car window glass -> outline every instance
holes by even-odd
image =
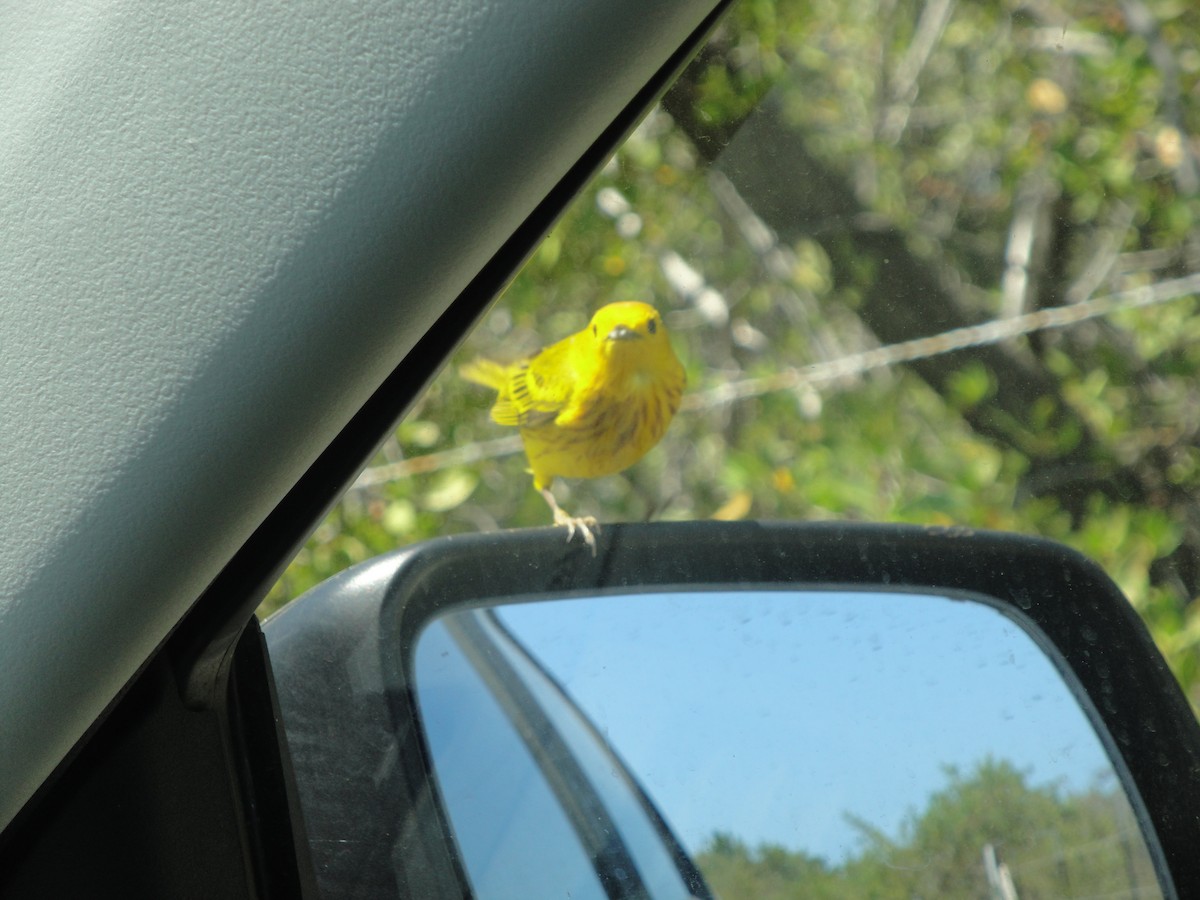
[[[1007,3],[747,1],[736,6],[689,68],[566,214],[290,568],[264,609],[274,608],[336,571],[389,549],[440,534],[550,524],[550,509],[533,487],[516,430],[488,417],[496,394],[462,376],[478,358],[513,362],[586,327],[597,308],[615,300],[653,303],[687,374],[683,406],[659,443],[628,469],[601,478],[560,478],[550,487],[565,510],[600,521],[706,519],[876,520],[1021,531],[1063,541],[1095,559],[1125,590],[1194,703],[1200,694],[1200,413],[1195,385],[1200,359],[1197,130],[1200,11],[1186,4]]]

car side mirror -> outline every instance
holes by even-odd
[[[677,523],[604,527],[594,559],[552,529],[444,538],[381,557],[320,585],[267,622],[265,630],[322,896],[667,897],[753,896],[769,879],[838,896],[866,895],[873,878],[921,896],[1089,895],[1121,889],[1139,896],[1200,896],[1200,727],[1141,622],[1108,577],[1070,549],[1027,537],[895,526],[767,523]]]

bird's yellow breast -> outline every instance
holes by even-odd
[[[673,351],[659,313],[649,304],[630,301],[610,304],[598,310],[585,329],[551,345],[526,360],[506,366],[480,359],[462,368],[463,376],[498,391],[491,417],[500,424],[519,427],[537,489],[547,488],[554,477],[599,477],[621,471],[638,460],[661,439],[681,402],[686,373]]]
[[[663,373],[639,375],[618,386],[599,377],[586,387],[577,414],[569,424],[552,421],[532,427],[522,427],[521,432],[536,487],[546,487],[554,477],[583,478],[601,477],[621,471],[637,461],[662,438],[680,405],[684,383],[682,366],[675,360],[675,367]]]

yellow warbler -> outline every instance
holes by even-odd
[[[660,315],[652,306],[639,302],[618,302],[600,308],[585,329],[515,363],[506,365],[481,358],[461,368],[462,377],[499,392],[490,417],[499,424],[519,428],[535,485],[551,507],[555,523],[568,527],[568,541],[578,529],[595,553],[593,529],[599,530],[594,517],[571,517],[560,508],[549,489],[554,477],[593,478],[615,473],[633,464],[661,439],[680,404],[685,381],[685,371],[673,351]]]

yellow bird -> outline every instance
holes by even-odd
[[[507,365],[480,358],[461,368],[462,377],[499,392],[490,416],[496,423],[519,428],[535,485],[551,507],[555,523],[568,527],[568,541],[578,529],[595,554],[594,530],[600,530],[594,517],[571,517],[560,508],[549,488],[555,477],[594,478],[616,473],[632,465],[660,440],[680,405],[686,379],[684,369],[674,353],[660,315],[651,305],[639,302],[617,302],[599,308],[586,328],[522,360]]]

